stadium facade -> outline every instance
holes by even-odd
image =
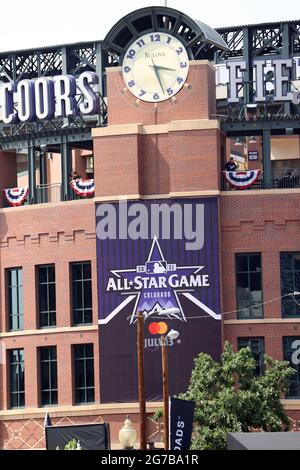
[[[194,356],[203,350],[218,360],[225,340],[230,341],[235,350],[249,345],[256,360],[255,374],[263,373],[263,354],[290,361],[296,371],[283,402],[297,429],[300,418],[300,373],[298,354],[300,342],[300,140],[300,21],[240,26],[215,30],[169,7],[152,7],[134,11],[114,25],[103,41],[0,53],[1,148],[0,197],[0,325],[1,353],[0,376],[0,449],[35,449],[44,447],[44,415],[48,412],[54,424],[110,422],[113,444],[127,413],[138,424],[136,345],[136,312],[144,311],[148,440],[155,441],[158,431],[150,416],[161,406],[160,340],[172,328],[180,333],[178,341],[169,343],[170,393],[182,392],[188,384]]]

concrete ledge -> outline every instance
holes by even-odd
[[[116,195],[114,196],[96,197],[92,200],[96,203],[112,202],[115,203],[121,201],[132,201],[132,200],[136,201],[141,200],[141,201],[145,200],[164,199],[169,199],[181,197],[183,198],[216,196],[220,195],[220,191],[216,190],[209,190],[205,191],[196,191],[178,192],[174,192],[166,194],[142,195],[138,194],[134,195],[128,195],[120,196]]]
[[[105,69],[106,73],[108,73],[121,72],[122,70],[122,66],[117,66],[113,67],[106,67]]]
[[[209,196],[222,196],[220,197],[235,196],[233,197],[244,195],[244,196],[257,195],[269,195],[296,194],[300,194],[300,188],[293,189],[285,189],[263,190],[252,190],[236,191],[226,192],[217,190],[197,191],[177,192],[173,192],[166,194],[144,195],[139,194],[127,195],[122,195],[102,196],[104,197],[98,196],[89,201],[96,202],[115,202],[121,200],[134,200],[139,199],[143,200],[152,199],[160,199],[178,197],[186,197]],[[35,206],[29,206],[32,207],[37,207]]]
[[[149,135],[164,134],[168,134],[169,132],[169,124],[159,124],[155,125],[151,124],[153,125],[142,125],[140,129],[140,134],[143,135]]]
[[[64,207],[81,204],[84,205],[92,205],[94,200],[93,198],[89,198],[85,199],[79,199],[71,201],[63,201],[44,203],[28,205],[18,206],[20,207],[14,207],[0,208],[0,213],[5,213],[18,212],[16,211],[22,212],[30,210],[38,210],[43,209],[43,210],[51,208],[61,207],[63,206]]]
[[[81,326],[50,328],[41,329],[33,330],[27,330],[8,332],[4,332],[0,333],[0,338],[11,338],[28,336],[35,335],[33,336],[42,335],[47,335],[65,333],[72,333],[83,332],[98,331],[98,325],[91,325],[89,326]]]
[[[1,410],[0,415],[0,420],[5,421],[9,421],[27,419],[44,419],[46,411],[50,414],[51,418],[69,416],[92,416],[96,414],[104,415],[127,414],[139,414],[139,407],[138,403],[128,403],[120,404],[118,403],[114,404],[105,404],[74,406],[60,406],[44,408],[31,408],[19,410]],[[281,401],[285,410],[300,410],[300,399],[282,399]],[[163,408],[163,402],[147,402],[146,405],[147,414],[154,413],[159,409]]]
[[[252,325],[273,324],[300,324],[300,317],[299,319],[287,318],[264,318],[266,319],[246,320],[235,320],[237,319],[229,320],[224,320],[224,325]]]
[[[273,195],[292,194],[290,193],[295,194],[300,193],[300,188],[293,188],[283,189],[278,188],[274,189],[270,189],[248,190],[237,190],[225,191],[221,191],[220,195],[223,197],[234,197],[244,195],[244,196],[257,195]]]
[[[74,416],[88,416],[98,414],[108,415],[109,414],[139,414],[139,403],[126,403],[122,404],[118,403],[113,403],[111,404],[102,404],[75,406],[60,406],[40,408],[33,408],[13,410],[1,410],[0,415],[0,420],[8,421],[11,420],[37,418],[44,418],[46,411],[53,417]],[[163,402],[147,402],[146,407],[147,413],[153,413],[158,409],[163,408]]]
[[[168,125],[169,132],[180,131],[205,130],[215,129],[219,130],[220,128],[220,123],[218,120],[214,119],[197,119],[195,120],[187,120],[171,121]]]
[[[132,124],[129,124],[115,125],[103,127],[93,128],[92,131],[92,136],[93,138],[98,137],[113,136],[122,135],[137,135],[141,133],[141,129],[142,125],[141,123],[136,123]]]
[[[125,195],[121,196],[117,195],[107,196],[99,196],[94,198],[94,202],[97,203],[97,202],[106,203],[110,203],[108,202],[114,203],[122,201],[138,200],[142,198],[141,197],[139,194],[134,194],[132,195]]]
[[[186,120],[172,121],[168,124],[146,125],[139,123],[119,125],[113,125],[105,127],[99,127],[92,129],[92,138],[111,136],[132,135],[147,135],[166,134],[172,132],[206,130],[213,130],[215,129],[220,130],[220,121],[213,119],[197,119],[193,120]]]
[[[220,195],[220,191],[216,190],[209,190],[205,191],[198,191],[178,192],[173,192],[169,193],[170,198],[185,197],[201,197],[218,196]]]
[[[281,401],[283,405],[285,410],[289,411],[290,410],[300,410],[300,399],[283,399]]]

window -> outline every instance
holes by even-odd
[[[23,275],[22,268],[13,268],[7,270],[8,290],[8,303],[9,325],[9,330],[22,330],[23,328],[24,309],[23,304]]]
[[[283,352],[284,360],[289,361],[291,366],[295,369],[296,373],[290,376],[289,381],[289,387],[287,393],[287,398],[300,398],[300,336],[291,336],[289,337],[283,337]]]
[[[265,350],[264,345],[264,338],[238,338],[238,350],[248,347],[251,349],[252,355],[255,361],[255,365],[254,374],[256,376],[261,376],[264,372],[264,354]]]
[[[297,304],[292,296],[287,296],[286,295],[300,290],[300,252],[296,253],[281,253],[280,256],[281,280],[281,292],[282,296],[286,296],[282,298],[282,317],[300,317],[300,305]]]
[[[10,407],[15,408],[24,407],[25,405],[24,366],[24,350],[22,349],[9,350],[10,381]]]
[[[250,319],[263,318],[262,293],[261,257],[262,254],[254,253],[252,254],[236,254],[236,282],[237,304],[237,308],[239,311],[237,315],[238,319]]]
[[[39,349],[40,359],[40,388],[41,393],[40,397],[42,406],[49,405],[56,405],[58,402],[57,372],[57,356],[56,347],[43,347]]]
[[[56,325],[56,300],[55,269],[55,265],[47,265],[43,266],[38,266],[38,288],[39,310],[39,325],[41,328],[46,327],[52,327]]]
[[[88,324],[92,323],[92,291],[91,268],[91,262],[85,262],[83,263],[72,263],[72,296],[73,318],[73,324],[75,325]]]
[[[74,345],[74,361],[75,383],[75,398],[76,404],[81,404],[85,403],[94,402],[94,365],[93,344],[86,344],[82,345]]]

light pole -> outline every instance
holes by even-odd
[[[143,314],[140,310],[138,313],[137,326],[137,344],[138,366],[138,398],[139,402],[140,424],[140,450],[146,450],[146,411],[145,394],[144,371],[144,319]]]
[[[168,369],[167,346],[167,339],[174,341],[179,337],[179,332],[172,329],[166,336],[161,336],[161,346],[162,368],[163,394],[163,401],[164,407],[163,405],[164,427],[164,446],[165,450],[169,450],[169,376]]]
[[[139,310],[137,321],[137,343],[138,365],[138,397],[139,403],[140,425],[140,450],[146,450],[147,446],[146,441],[146,411],[145,392],[144,369],[144,319],[143,312]],[[175,341],[179,336],[179,332],[173,329],[166,335],[161,337],[162,372],[164,413],[164,442],[165,450],[169,450],[169,377],[168,370],[167,347],[167,340]]]

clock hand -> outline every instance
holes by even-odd
[[[172,71],[176,71],[176,69],[166,67],[162,66],[158,66],[160,65],[156,66],[158,69],[167,70]]]
[[[152,64],[154,65],[150,66],[153,68],[158,81],[162,90],[163,94],[165,94],[165,93],[160,77],[158,72],[157,67],[154,63],[153,59],[150,60],[152,60]]]

